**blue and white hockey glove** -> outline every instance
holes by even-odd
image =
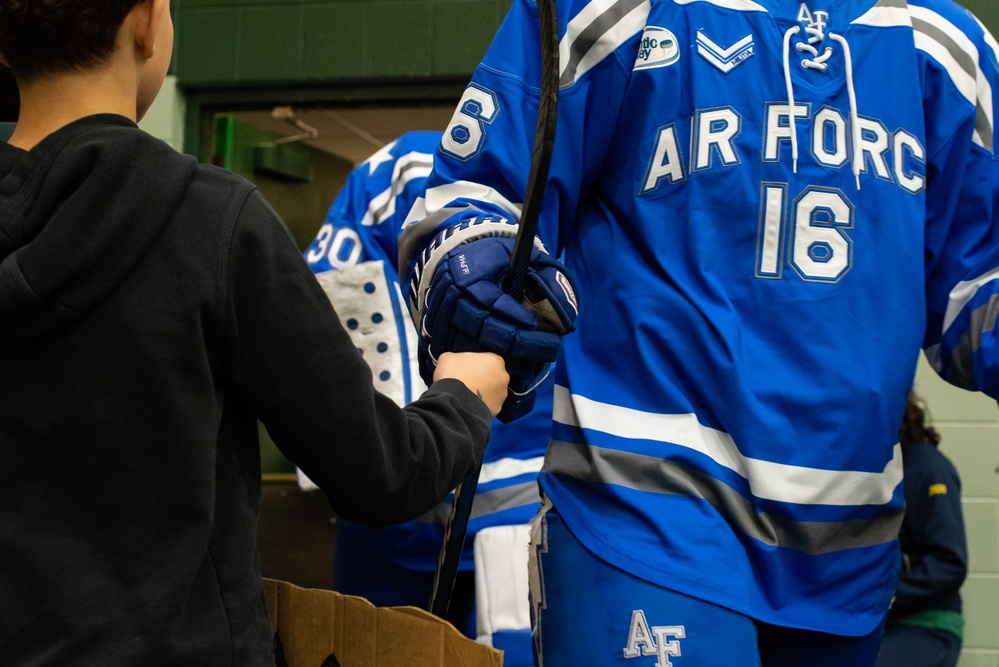
[[[502,289],[514,246],[514,237],[505,235],[484,235],[447,249],[436,241],[454,236],[453,228],[440,233],[432,245],[443,251],[419,268],[433,271],[418,302],[419,362],[421,377],[429,384],[433,376],[437,358],[445,351],[492,351],[504,357],[511,380],[508,397],[498,418],[505,423],[528,413],[533,407],[536,388],[547,375],[561,345],[561,337],[575,330],[575,321],[578,311],[574,286],[563,265],[536,244],[526,278],[523,299],[519,303]],[[516,233],[516,226],[505,224],[506,231]]]

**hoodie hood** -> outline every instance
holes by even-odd
[[[139,129],[135,123],[118,115],[98,115],[81,119],[56,131],[28,152],[3,144],[0,160],[0,340],[7,341],[45,334],[74,321],[96,307],[131,274],[172,219],[193,180],[198,165],[193,157],[183,155]]]

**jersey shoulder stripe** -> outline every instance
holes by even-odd
[[[976,109],[976,125],[974,142],[992,152],[993,147],[993,115],[991,86],[981,67],[979,50],[974,41],[961,29],[946,17],[933,10],[911,4],[908,9],[912,19],[916,47],[938,62],[947,72],[957,89]]]
[[[645,27],[651,4],[651,0],[592,0],[577,14],[569,20],[565,34],[560,41],[559,52],[560,74],[559,85],[561,89],[571,87],[583,74],[597,65]]]
[[[896,27],[900,26],[907,27],[911,26],[911,20],[905,0],[882,0],[869,10],[851,22],[853,24],[877,27]]]
[[[993,63],[999,67],[999,45],[995,38],[978,18],[974,17],[976,24],[983,34],[984,40],[992,56]]]

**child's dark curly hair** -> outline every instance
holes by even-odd
[[[20,82],[24,84],[39,76],[67,71],[87,69],[104,61],[113,53],[118,32],[126,16],[141,0],[0,0],[0,49]]]
[[[899,441],[904,448],[908,445],[920,442],[928,442],[934,445],[938,445],[940,441],[940,435],[934,428],[927,423],[925,407],[921,399],[914,393],[910,392],[908,397],[905,411],[899,433]]]

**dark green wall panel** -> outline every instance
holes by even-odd
[[[366,25],[368,32],[368,47],[364,54],[366,75],[395,77],[404,76],[426,76],[434,74],[431,68],[431,44],[434,37],[432,4],[416,0],[411,2],[399,2],[369,3]]]
[[[255,4],[274,4],[273,0],[270,3],[253,0],[173,0],[175,6],[179,6],[183,9],[194,8],[240,7],[251,6]]]
[[[435,5],[435,38],[431,45],[433,52],[432,71],[437,74],[470,74],[481,59],[488,47],[509,6],[507,2],[488,1],[484,2],[457,2],[453,0],[443,0]]]
[[[275,81],[299,78],[302,72],[302,47],[301,32],[303,7],[289,4],[284,6],[251,7],[240,11],[240,26],[238,38],[238,64],[237,75],[240,80]]]
[[[956,0],[961,4],[971,10],[986,26],[993,35],[999,34],[999,1],[995,0]]]
[[[499,25],[512,0],[173,0],[176,29],[176,46],[172,70],[181,86],[209,87],[218,84],[290,84],[372,79],[403,79],[470,76]]]
[[[367,50],[367,30],[365,26],[366,11],[364,5],[355,3],[338,3],[309,6],[304,9],[303,42],[303,77],[309,79],[360,78],[365,71],[363,57]]]
[[[512,0],[173,0],[177,39],[172,71],[182,86],[206,87],[230,84],[263,85],[389,79],[409,79],[470,76],[483,54]],[[976,14],[994,34],[999,32],[999,0],[958,0]]]
[[[186,79],[197,81],[229,81],[236,77],[238,52],[237,43],[239,15],[235,9],[205,9],[197,8],[176,11],[175,30],[177,45],[174,52],[173,69],[180,82]]]

